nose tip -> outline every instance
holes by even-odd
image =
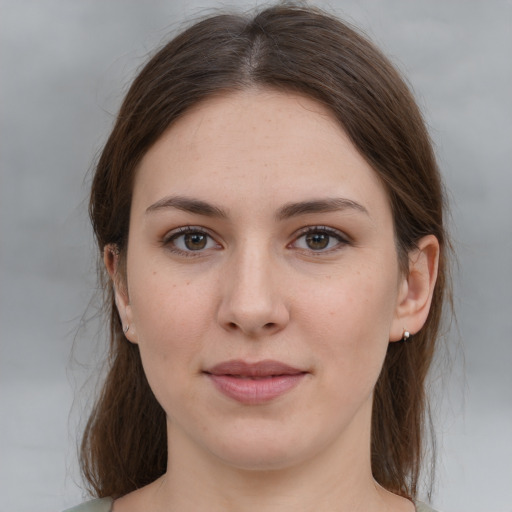
[[[268,336],[276,333],[283,329],[289,321],[290,315],[279,280],[273,279],[273,273],[269,260],[265,260],[265,264],[257,264],[253,259],[252,264],[239,265],[235,267],[231,266],[229,274],[223,282],[223,293],[218,312],[218,322],[226,330],[230,332],[240,332],[251,337]]]

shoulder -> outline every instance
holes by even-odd
[[[111,512],[113,500],[112,498],[103,498],[101,499],[96,499],[66,510],[65,512]]]
[[[435,511],[427,505],[421,502],[416,502],[415,504],[416,508],[416,512],[437,512]]]

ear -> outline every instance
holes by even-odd
[[[116,305],[123,329],[125,337],[132,343],[137,343],[137,336],[135,324],[133,318],[133,314],[129,299],[128,290],[126,284],[126,279],[119,270],[119,260],[120,256],[118,247],[112,243],[105,246],[103,255],[104,263],[112,281],[114,289],[115,301]]]
[[[419,240],[417,247],[409,253],[409,274],[402,276],[400,286],[397,306],[390,333],[390,341],[398,341],[402,339],[405,329],[414,335],[423,327],[429,312],[438,271],[439,251],[439,243],[435,235],[427,235]]]

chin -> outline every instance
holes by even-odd
[[[225,442],[211,447],[211,452],[226,465],[242,470],[251,471],[273,471],[286,469],[296,465],[312,456],[320,447],[318,442],[313,439],[307,439],[303,432],[298,436],[282,430],[278,433],[276,428],[268,429],[250,429],[241,435],[242,430],[225,436]]]
[[[265,449],[252,449],[225,451],[218,455],[223,463],[236,469],[244,471],[274,471],[283,470],[291,467],[300,462],[301,458],[295,450],[291,458],[292,449],[288,450],[286,454],[282,449],[263,448]]]

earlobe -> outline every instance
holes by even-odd
[[[405,330],[414,336],[423,326],[428,316],[433,295],[437,274],[440,248],[437,238],[433,235],[427,235],[419,240],[416,248],[409,253],[409,270],[408,275],[404,276],[400,288],[397,305],[390,335],[390,341],[398,341],[403,339]]]
[[[116,306],[123,328],[123,332],[126,338],[133,343],[137,343],[137,336],[132,311],[125,279],[121,274],[119,270],[119,263],[120,253],[118,247],[114,244],[109,244],[105,246],[103,256],[105,265],[111,279],[114,290],[114,294]]]

